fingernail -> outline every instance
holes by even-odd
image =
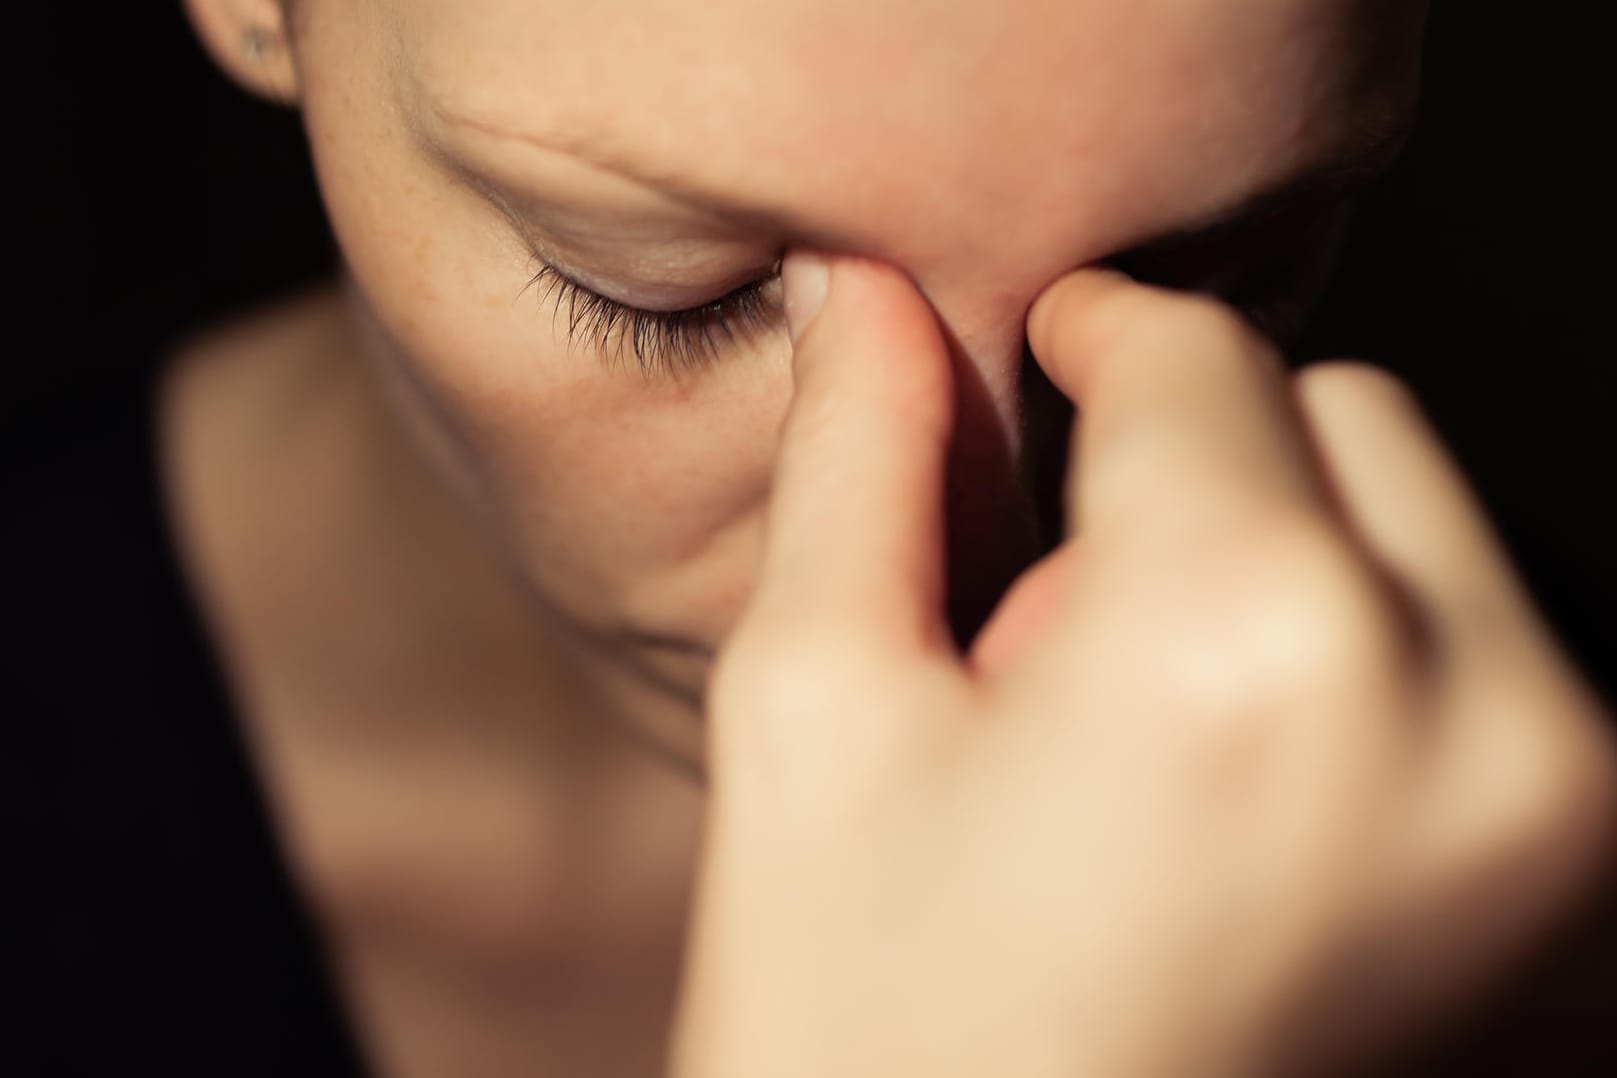
[[[790,337],[794,345],[821,309],[828,290],[830,269],[828,261],[821,255],[805,251],[791,251],[781,267],[784,311]]]

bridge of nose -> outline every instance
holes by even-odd
[[[968,642],[1015,576],[1048,548],[1059,525],[1059,479],[1066,456],[1064,435],[1071,410],[1032,363],[1025,336],[1025,313],[1047,281],[1024,272],[1019,275],[981,263],[970,272],[917,280],[945,332],[956,386],[955,430],[949,458],[946,525],[950,572],[950,617],[960,644]]]

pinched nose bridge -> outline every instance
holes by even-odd
[[[950,620],[962,648],[971,640],[1014,579],[1061,538],[1061,490],[1067,457],[1066,441],[1074,409],[1042,373],[1020,333],[999,342],[999,348],[970,348],[946,330],[955,377],[956,414],[948,465],[946,512]]]

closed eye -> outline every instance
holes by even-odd
[[[622,362],[628,352],[644,375],[674,377],[700,370],[717,359],[728,346],[748,341],[781,325],[783,310],[778,287],[780,265],[778,261],[768,275],[695,307],[669,311],[651,311],[631,306],[604,296],[543,261],[522,291],[538,286],[540,301],[551,308],[553,326],[565,316],[568,345],[584,343],[610,362]]]

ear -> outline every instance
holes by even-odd
[[[204,46],[214,60],[231,79],[255,95],[283,104],[296,104],[300,91],[291,30],[286,12],[287,0],[183,0],[190,18]]]

